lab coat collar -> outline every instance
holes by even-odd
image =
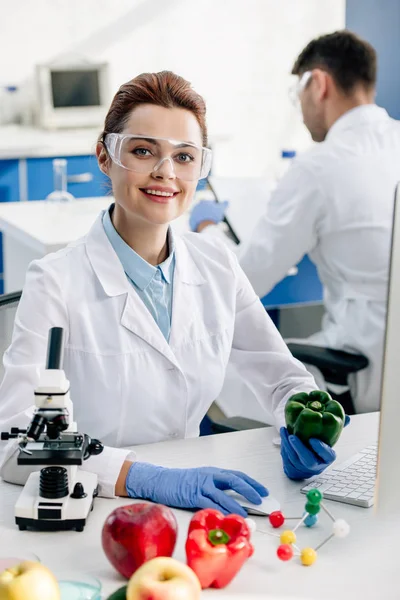
[[[116,230],[111,219],[112,206],[103,213],[103,225],[108,238],[117,254],[126,274],[140,290],[144,290],[151,283],[155,276],[159,268],[163,277],[167,283],[171,283],[174,269],[174,242],[171,229],[168,230],[168,242],[169,254],[165,261],[156,267],[150,264],[139,255],[124,241]]]
[[[105,292],[109,296],[117,296],[128,292],[131,284],[127,280],[123,267],[106,234],[103,225],[103,219],[104,211],[102,211],[87,235],[86,240],[87,253],[93,269]],[[180,279],[183,283],[191,285],[201,285],[206,282],[190,254],[184,241],[178,237],[174,236],[174,248],[176,264],[175,269],[175,279]]]
[[[149,312],[144,303],[127,279],[122,265],[107,236],[103,226],[104,210],[97,219],[86,237],[86,248],[90,263],[105,293],[110,297],[124,294],[127,296],[121,316],[121,325],[142,339],[157,350],[173,364],[179,368],[173,349],[178,346],[191,329],[194,320],[198,318],[197,311],[193,308],[197,300],[195,286],[207,283],[192,257],[183,239],[175,237],[175,256],[176,264],[174,278],[174,286],[172,306],[172,317],[170,343],[167,342],[156,322]]]
[[[345,130],[356,126],[378,121],[381,120],[385,120],[390,118],[386,110],[374,104],[369,104],[365,105],[361,105],[349,110],[336,120],[329,130],[325,140],[331,139],[337,135],[339,135]]]

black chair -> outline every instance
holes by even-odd
[[[17,291],[12,293],[4,294],[0,294],[0,308],[4,306],[9,305],[9,309],[13,306],[17,306],[22,294],[22,291]]]
[[[325,380],[328,391],[332,397],[343,405],[346,414],[351,415],[355,413],[355,409],[349,388],[348,376],[366,368],[369,363],[368,359],[363,355],[350,353],[333,349],[305,344],[297,343],[288,343],[288,347],[294,357],[303,363],[315,366],[320,370]],[[342,393],[338,393],[333,389],[330,388],[330,384],[333,386],[338,385],[347,388]]]
[[[19,302],[22,292],[20,291],[6,294],[0,294],[0,365],[1,363],[1,358],[6,348],[10,345],[14,323],[15,312]]]

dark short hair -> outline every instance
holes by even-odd
[[[351,93],[356,85],[363,85],[367,88],[374,88],[376,81],[377,59],[375,49],[367,42],[348,30],[342,30],[313,39],[303,50],[298,57],[292,69],[292,74],[299,75],[316,67],[326,71],[331,75],[338,86],[346,93]]]

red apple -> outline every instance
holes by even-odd
[[[127,600],[200,600],[201,588],[200,582],[193,570],[186,565],[172,558],[159,557],[150,561],[138,569],[129,581],[126,593]]]
[[[176,519],[171,509],[163,505],[147,503],[136,503],[116,508],[107,518],[102,528],[102,543],[103,549],[108,559],[118,572],[128,579],[142,564],[156,557],[168,557],[172,556],[176,543],[178,526]]]

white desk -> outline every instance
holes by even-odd
[[[260,598],[267,598],[268,594],[279,599],[295,596],[304,600],[378,600],[394,600],[400,597],[398,586],[398,544],[400,523],[377,523],[373,510],[325,501],[337,518],[345,518],[352,528],[348,538],[334,540],[320,550],[318,559],[314,566],[305,568],[295,559],[287,563],[281,563],[275,555],[278,539],[258,532],[252,536],[256,551],[224,593],[213,590],[203,591],[204,597],[214,595],[215,599],[237,598],[246,593],[250,599],[260,594]],[[262,429],[186,440],[173,441],[139,447],[139,458],[166,466],[190,467],[209,464],[242,470],[266,484],[274,495],[281,501],[284,513],[288,516],[302,515],[306,497],[299,493],[300,484],[288,480],[282,472],[279,448],[272,446],[273,428]],[[129,499],[96,499],[95,506],[84,532],[50,533],[20,532],[14,524],[13,507],[21,488],[0,482],[0,553],[34,552],[54,571],[62,564],[66,568],[94,575],[101,579],[105,596],[124,582],[109,564],[102,550],[100,540],[101,528],[106,517],[116,506],[134,502]],[[345,429],[337,447],[338,459],[344,460],[363,447],[377,439],[378,418],[376,414],[353,416],[351,425]],[[302,547],[316,544],[327,536],[331,529],[330,520],[322,516],[317,527],[298,529],[298,544]],[[176,510],[179,532],[174,558],[185,561],[184,546],[188,523],[193,513]],[[273,531],[266,518],[256,517],[258,527]]]
[[[33,126],[12,124],[8,125],[0,125],[0,159],[16,159],[51,157],[89,155],[94,154],[97,139],[101,130],[101,125],[93,128],[67,128],[48,130]],[[222,132],[213,134],[212,131],[209,136],[209,140],[212,147],[221,142],[230,141],[230,135]]]
[[[0,159],[12,159],[16,158],[20,159],[38,157],[36,158],[68,155],[69,156],[89,155],[94,153],[96,142],[101,128],[88,128],[57,130],[46,130],[40,128],[10,124],[0,126]]]
[[[31,261],[42,257],[47,254],[58,250],[87,233],[100,211],[107,207],[113,201],[109,197],[80,199],[73,202],[62,204],[39,201],[0,203],[0,230],[3,234],[4,291],[6,293],[22,289],[27,268]]]
[[[80,199],[67,203],[50,203],[46,201],[35,201],[0,203],[0,231],[3,235],[4,287],[5,293],[21,290],[23,286],[28,265],[33,260],[40,258],[49,253],[59,250],[71,242],[85,235],[89,230],[99,213],[113,202],[113,198],[109,196],[94,198]],[[178,233],[188,229],[187,220],[187,214],[174,221],[174,228]]]

